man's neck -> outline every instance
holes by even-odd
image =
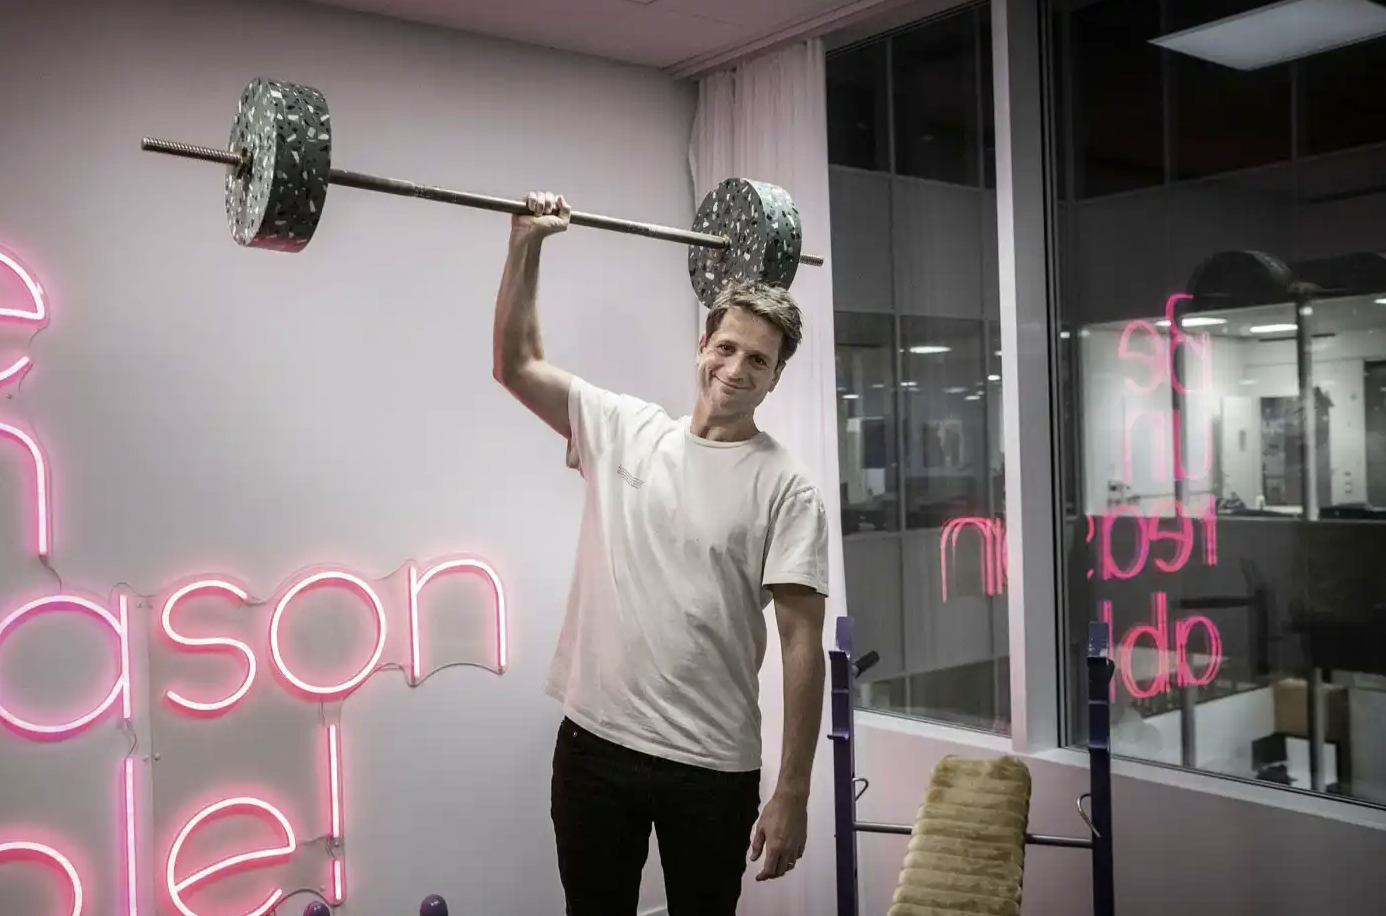
[[[753,414],[735,415],[713,415],[701,401],[695,406],[690,423],[690,433],[699,438],[716,442],[735,442],[749,440],[759,432]]]

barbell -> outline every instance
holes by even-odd
[[[231,235],[240,246],[295,253],[309,245],[322,217],[329,184],[519,215],[531,212],[525,202],[426,185],[334,168],[331,163],[332,137],[331,113],[323,93],[311,87],[267,78],[255,78],[243,90],[226,150],[148,137],[141,142],[142,150],[227,166],[224,205]],[[719,292],[729,284],[756,281],[788,289],[801,263],[822,266],[823,258],[803,254],[800,216],[789,194],[774,184],[730,177],[708,192],[697,210],[692,231],[577,211],[571,213],[570,224],[688,244],[688,272],[695,293],[704,306],[711,306]]]

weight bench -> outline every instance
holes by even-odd
[[[891,911],[899,915],[949,912],[949,903],[999,889],[1002,905],[1018,912],[1025,846],[1045,846],[1092,850],[1093,916],[1115,916],[1110,751],[1110,687],[1114,666],[1109,656],[1110,633],[1105,621],[1090,624],[1087,659],[1089,725],[1090,791],[1078,799],[1078,811],[1090,829],[1090,836],[1082,838],[1030,834],[1022,825],[1028,824],[1029,770],[1016,756],[982,761],[948,756],[938,764],[915,825],[873,823],[856,820],[856,803],[870,783],[855,776],[853,709],[853,691],[855,679],[880,658],[874,651],[853,662],[850,618],[837,619],[836,648],[829,652],[831,676],[831,732],[834,755],[835,832],[838,916],[859,916],[856,833],[890,834],[912,837]],[[1083,798],[1090,799],[1091,814],[1083,809]]]

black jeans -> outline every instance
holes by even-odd
[[[554,753],[551,802],[560,874],[567,902],[567,916],[635,916],[651,830],[655,831],[664,875],[668,916],[735,916],[751,838],[760,807],[759,771],[732,773],[720,772],[657,758],[606,741],[565,719],[559,729]]]

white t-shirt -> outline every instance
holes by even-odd
[[[769,585],[798,583],[828,594],[828,526],[822,497],[787,451],[763,431],[747,441],[723,443],[698,438],[689,431],[689,418],[673,419],[661,407],[573,379],[569,401],[571,443],[587,488],[578,548],[566,614],[546,688],[574,722],[605,739],[648,755],[722,771],[750,771],[761,766],[761,720],[758,673],[766,650]]]

